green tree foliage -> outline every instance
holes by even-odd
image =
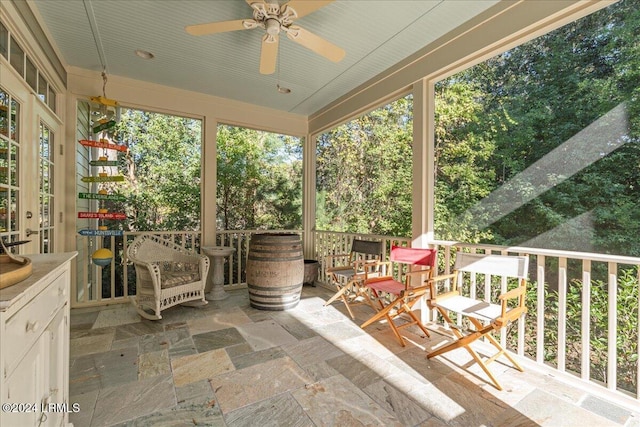
[[[226,125],[219,125],[217,135],[217,224],[219,229],[230,230],[255,229],[296,229],[302,226],[302,146],[299,138]]]
[[[325,230],[409,236],[411,228],[412,148],[412,98],[408,96],[390,103],[319,136],[317,143],[317,172],[316,187],[317,195],[316,228]]]
[[[133,231],[172,230],[198,230],[200,226],[201,131],[201,122],[197,120],[144,111],[127,109],[122,111],[115,133],[117,139],[128,145],[129,149],[128,153],[120,158],[120,170],[126,177],[125,183],[112,184],[112,191],[125,195],[126,201],[122,203],[114,203],[112,210],[124,211],[127,215],[125,230]]]
[[[533,40],[438,83],[436,103],[437,127],[436,131],[438,162],[436,192],[436,237],[508,245],[519,245],[610,253],[640,256],[640,242],[632,236],[640,234],[640,214],[637,208],[640,198],[640,154],[639,137],[640,49],[637,36],[640,31],[640,10],[635,1],[623,0],[609,7]],[[619,107],[623,109],[627,135],[617,139],[613,128],[615,124],[609,113]],[[602,146],[602,156],[591,160],[586,153]],[[582,164],[577,173],[568,173],[571,164]],[[582,146],[567,142],[579,140]],[[613,144],[620,148],[607,150]]]

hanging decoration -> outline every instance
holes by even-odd
[[[89,164],[94,172],[89,176],[82,177],[80,181],[91,184],[92,192],[78,192],[78,198],[86,200],[93,200],[97,202],[98,210],[94,212],[77,212],[78,218],[83,219],[97,219],[97,229],[91,228],[79,230],[78,233],[83,236],[94,237],[123,236],[123,229],[109,229],[105,221],[121,220],[126,219],[126,214],[119,212],[109,212],[106,203],[110,201],[125,201],[124,196],[110,193],[110,183],[124,182],[124,176],[117,173],[118,153],[127,152],[128,148],[124,145],[114,141],[113,132],[119,117],[119,105],[117,101],[107,98],[106,93],[107,74],[103,70],[103,95],[90,98],[95,108],[91,115],[92,122],[90,126],[94,139],[84,139],[77,141],[83,146],[103,151],[96,159],[92,159]],[[113,253],[108,248],[100,248],[93,253],[92,260],[95,265],[102,267],[109,265],[113,259]]]

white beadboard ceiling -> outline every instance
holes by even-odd
[[[294,22],[300,26],[343,48],[347,56],[339,63],[333,63],[283,36],[280,40],[280,71],[270,75],[260,75],[259,68],[261,38],[264,32],[261,28],[195,37],[185,33],[184,26],[217,21],[252,18],[252,8],[243,0],[32,0],[33,4],[67,65],[101,72],[104,65],[108,74],[131,78],[222,97],[308,116],[497,3],[499,0],[371,0],[338,0]],[[145,61],[134,54],[136,49],[151,51],[156,57]],[[284,95],[277,92],[278,73],[280,85],[291,89],[292,93]]]

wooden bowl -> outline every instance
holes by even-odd
[[[25,257],[11,257],[3,253],[0,257],[0,289],[16,284],[32,275],[32,264],[30,259]]]

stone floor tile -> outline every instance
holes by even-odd
[[[225,422],[228,427],[251,427],[255,426],[268,427],[315,427],[310,418],[307,416],[298,403],[289,393],[283,393],[271,398],[240,408],[225,415]]]
[[[148,378],[154,376],[171,374],[171,370],[168,352],[166,348],[165,350],[147,353],[143,353],[138,356],[138,379]]]
[[[102,309],[96,308],[88,308],[86,309],[75,309],[71,311],[70,320],[70,329],[76,328],[82,325],[87,325],[92,328],[95,322]]]
[[[134,418],[153,413],[168,408],[174,407],[176,402],[172,379],[170,375],[165,375],[145,379],[130,383],[102,389],[98,396],[94,415],[91,427],[109,426],[130,420]]]
[[[119,349],[93,355],[95,366],[100,377],[100,384],[101,388],[110,387],[131,382],[137,381],[138,377],[138,349],[134,347],[129,348]]]
[[[69,395],[80,395],[100,390],[101,376],[96,367],[93,355],[85,355],[71,361],[69,373]]]
[[[170,348],[179,347],[184,347],[189,345],[193,345],[190,332],[186,324],[184,326],[168,330],[165,329],[164,335],[167,342]]]
[[[88,354],[98,353],[110,350],[115,331],[112,330],[102,334],[85,336],[78,338],[70,339],[70,357],[77,357]]]
[[[508,408],[494,420],[493,424],[498,427],[534,425],[549,427],[598,426],[598,427],[615,426],[621,425],[577,406],[556,398],[552,395],[538,389],[536,389],[514,406]]]
[[[236,326],[253,322],[239,307],[233,307],[213,312],[208,312],[205,316],[187,320],[187,325],[192,335],[194,335],[206,332],[227,329]]]
[[[285,357],[214,377],[210,381],[217,400],[224,414],[229,413],[237,409],[271,397],[275,395],[299,388],[310,382],[310,378],[306,375],[294,361],[289,358]]]
[[[135,308],[128,304],[115,308],[101,310],[94,323],[93,328],[100,328],[110,326],[117,326],[134,323],[140,323],[140,317],[136,311]]]
[[[177,402],[178,406],[205,405],[211,407],[216,406],[216,403],[213,391],[208,380],[204,379],[199,381],[193,382],[180,387],[175,387]]]
[[[432,382],[449,374],[455,371],[445,364],[439,358],[427,359],[425,350],[415,347],[406,351],[400,352],[394,357],[387,359],[390,363],[408,372],[418,378],[424,378]]]
[[[341,350],[320,336],[314,336],[314,337],[283,346],[284,351],[295,361],[301,366],[304,366],[317,363],[340,356],[344,354]]]
[[[302,323],[297,318],[287,311],[283,311],[279,312],[272,312],[271,317],[289,333],[299,340],[302,340],[313,337],[318,335],[316,331]]]
[[[416,425],[431,418],[431,414],[420,406],[411,398],[383,380],[379,380],[362,389],[362,390],[384,409],[388,412],[393,415],[404,425],[411,426]]]
[[[133,347],[138,348],[139,353],[140,353],[139,346],[141,336],[138,336],[116,341],[113,341],[111,345],[111,350],[115,350],[125,348],[129,348]]]
[[[220,330],[193,335],[192,338],[197,351],[201,353],[216,349],[220,349],[229,346],[245,343],[244,337],[240,334],[236,328],[229,328]]]
[[[341,375],[337,375],[292,391],[293,396],[316,426],[374,425],[383,426],[402,426],[401,422],[385,410],[362,391]]]
[[[166,337],[165,332],[159,332],[159,333],[144,335],[139,338],[139,350],[140,354],[154,352],[164,350],[169,348],[169,339]]]
[[[196,348],[192,341],[191,345],[187,345],[182,347],[178,347],[170,348],[168,352],[170,360],[176,359],[185,356],[194,354],[198,353],[197,352]]]
[[[632,413],[629,411],[592,395],[588,395],[580,404],[581,407],[587,409],[592,412],[602,416],[620,424],[625,424],[627,420],[631,417]]]
[[[363,389],[374,383],[379,381],[383,378],[377,373],[362,362],[352,355],[345,354],[340,356],[327,360],[327,364],[348,379],[358,387]],[[367,357],[366,353],[362,352],[362,357]]]
[[[469,382],[467,378],[457,373],[452,373],[447,376],[433,382],[433,385],[442,393],[443,393],[462,407],[464,411],[448,421],[454,421],[459,425],[491,425],[508,406],[499,399],[487,392],[481,387]]]
[[[290,344],[299,342],[294,336],[290,334],[281,326],[272,319],[254,323],[249,323],[237,326],[237,329],[254,351],[264,350],[268,348]]]
[[[309,376],[312,382],[317,382],[322,380],[340,374],[334,368],[328,365],[325,361],[315,363],[311,364],[301,365],[301,367],[305,373]]]
[[[349,320],[341,320],[341,321],[323,325],[314,326],[313,329],[316,333],[333,343],[336,343],[341,341],[359,337],[368,337],[366,332]]]
[[[213,378],[217,375],[231,371],[235,369],[229,357],[224,349],[217,349],[202,353],[194,354],[171,360],[171,366],[176,387],[180,387],[200,380]]]
[[[241,369],[268,361],[284,357],[287,355],[281,347],[272,347],[260,351],[244,353],[236,356],[230,357],[236,369]]]
[[[83,394],[69,395],[69,401],[70,405],[78,404],[79,408],[79,412],[71,412],[69,415],[69,422],[77,426],[90,426],[99,392],[99,388]]]
[[[219,409],[199,406],[192,406],[190,407],[180,407],[163,410],[147,415],[143,416],[127,422],[113,426],[114,427],[165,427],[188,426],[194,426],[225,427],[225,424]]]
[[[164,332],[164,327],[161,322],[143,321],[139,321],[136,323],[134,323],[123,325],[116,327],[116,331],[114,340],[118,341],[120,340],[152,334]]]

